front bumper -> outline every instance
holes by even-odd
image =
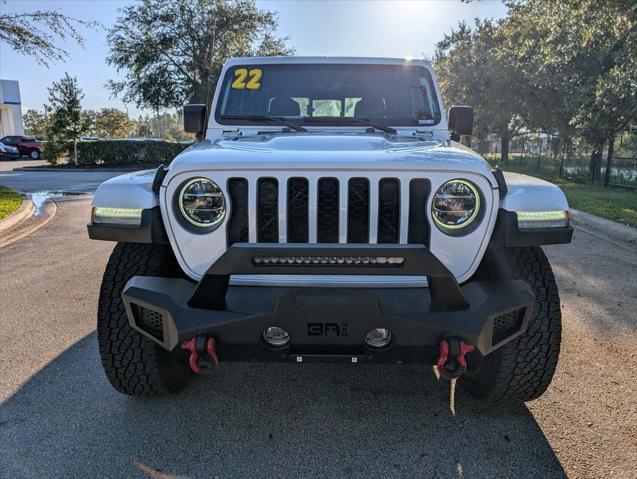
[[[426,247],[417,245],[259,245],[238,244],[230,248],[210,269],[198,284],[183,279],[135,276],[129,281],[123,293],[123,299],[130,322],[134,328],[169,351],[200,333],[215,337],[220,361],[363,361],[432,364],[437,357],[439,343],[444,337],[453,336],[475,346],[480,354],[487,355],[524,331],[534,303],[534,296],[526,283],[518,280],[494,281],[475,281],[459,286],[454,277]],[[427,275],[429,288],[308,288],[228,286],[230,274],[362,274]],[[255,263],[255,258],[271,257],[290,258],[342,258],[344,254],[349,258],[391,257],[404,259],[400,266],[360,265],[295,264],[265,265]],[[283,348],[271,347],[262,340],[262,332],[268,326],[277,326],[287,330],[292,341]],[[367,346],[363,338],[374,328],[388,328],[392,333],[392,340],[388,346],[378,349]]]

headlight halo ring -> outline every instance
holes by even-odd
[[[227,215],[228,205],[222,188],[214,181],[206,177],[193,177],[183,182],[177,189],[177,193],[174,197],[175,208],[179,214],[178,215],[180,222],[185,226],[198,232],[207,233],[214,231],[222,224]],[[188,189],[193,187],[196,183],[203,183],[209,185],[214,194],[221,199],[221,204],[219,207],[220,214],[211,222],[197,221],[193,215],[184,204],[184,196],[188,193]],[[207,196],[204,192],[200,196]],[[190,194],[195,195],[198,193],[191,193]]]
[[[436,190],[432,197],[431,210],[431,216],[437,228],[442,232],[450,236],[463,236],[472,232],[478,227],[484,215],[484,197],[479,187],[469,180],[461,178],[455,178],[446,181]],[[474,207],[470,215],[460,224],[448,224],[440,220],[436,212],[444,213],[446,211],[436,208],[436,202],[437,196],[442,195],[441,190],[453,183],[460,184],[469,189],[473,196],[475,203]]]

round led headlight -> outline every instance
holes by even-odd
[[[432,204],[432,214],[434,221],[440,230],[448,234],[463,234],[468,231],[466,228],[473,224],[477,224],[476,220],[481,212],[481,196],[477,187],[469,181],[458,179],[445,182],[435,193]]]
[[[220,225],[224,218],[226,213],[226,207],[224,195],[220,187],[212,181],[206,178],[194,178],[184,183],[180,188],[177,199],[179,211],[184,219],[189,223],[199,228],[210,230],[214,229]]]

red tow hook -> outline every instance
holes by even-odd
[[[449,338],[441,340],[440,347],[440,355],[437,364],[437,368],[441,377],[450,380],[459,378],[466,372],[467,366],[465,355],[475,350],[475,346],[468,344],[463,341],[456,338]]]
[[[181,344],[182,349],[190,351],[189,364],[192,371],[197,374],[201,373],[203,369],[207,369],[211,367],[213,362],[216,367],[219,362],[216,351],[216,343],[214,338],[203,335],[199,335]],[[210,358],[209,360],[206,356]]]

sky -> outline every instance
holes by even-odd
[[[507,11],[499,0],[473,1],[467,4],[456,0],[256,0],[260,8],[278,12],[279,23],[278,34],[289,37],[289,45],[294,46],[298,55],[413,57],[431,57],[435,50],[435,44],[462,20],[472,22],[474,18],[503,18]],[[37,10],[54,9],[74,18],[99,21],[105,28],[98,30],[82,30],[85,41],[84,49],[71,42],[56,43],[70,53],[66,61],[52,64],[48,69],[36,63],[33,59],[14,52],[7,45],[0,42],[0,79],[19,80],[23,109],[41,109],[48,96],[47,87],[64,76],[65,71],[76,78],[85,95],[81,105],[87,109],[118,108],[136,117],[140,112],[134,104],[125,104],[112,96],[104,86],[109,79],[120,78],[116,70],[104,62],[108,52],[106,30],[118,17],[118,8],[134,2],[117,0],[0,0],[0,12],[5,13],[21,13]]]

